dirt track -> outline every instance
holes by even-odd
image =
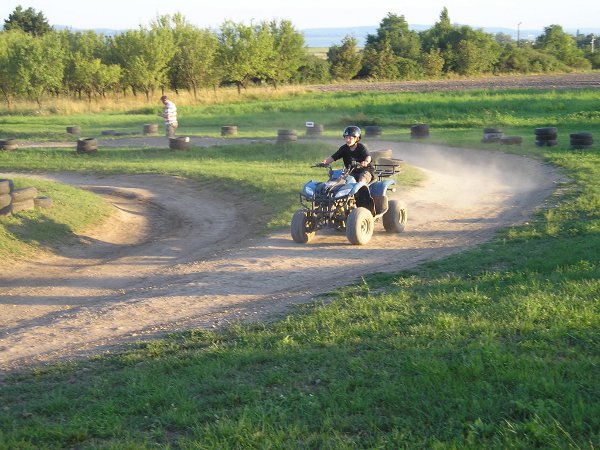
[[[64,358],[73,358],[114,348],[121,344],[188,327],[216,327],[230,321],[263,318],[290,311],[288,306],[308,301],[318,294],[355,281],[362,273],[400,270],[468,248],[490,239],[498,229],[524,222],[535,208],[542,206],[562,177],[554,168],[520,156],[379,141],[369,143],[371,150],[392,148],[395,156],[423,169],[428,177],[423,186],[393,195],[406,201],[410,218],[406,232],[399,235],[386,234],[380,222],[368,248],[351,246],[342,233],[319,233],[316,240],[307,245],[295,244],[286,229],[264,238],[255,238],[258,225],[257,205],[247,204],[180,179],[147,175],[125,176],[96,176],[72,174],[47,174],[46,178],[82,187],[106,196],[115,207],[115,214],[107,225],[80,236],[81,245],[64,249],[57,255],[44,255],[38,260],[0,273],[0,370],[5,371]]]

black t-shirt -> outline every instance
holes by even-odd
[[[342,145],[331,157],[336,161],[343,158],[344,166],[346,167],[350,166],[353,161],[361,162],[365,160],[370,155],[368,150],[366,146],[359,141],[353,151],[347,144]],[[351,172],[357,174],[365,170],[373,173],[374,169],[371,163],[365,168],[361,167],[356,168]]]

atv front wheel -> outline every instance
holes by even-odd
[[[298,243],[307,243],[315,236],[315,232],[310,230],[310,223],[308,219],[306,211],[302,209],[298,209],[294,214],[291,221],[291,235],[293,240]]]
[[[374,226],[374,218],[371,212],[367,209],[363,207],[358,207],[349,214],[346,224],[346,235],[348,240],[355,245],[363,245],[369,242],[373,234]]]
[[[382,219],[385,230],[389,233],[393,232],[398,233],[404,231],[407,221],[407,212],[406,208],[404,204],[396,200],[389,200],[389,206],[387,212],[383,215]]]

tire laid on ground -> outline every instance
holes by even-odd
[[[371,212],[367,209],[363,207],[358,207],[351,211],[346,222],[346,235],[348,240],[354,245],[363,245],[368,243],[371,239],[374,229],[374,218]]]
[[[110,136],[114,136],[119,134],[114,130],[105,130],[101,132],[101,135]]]
[[[12,201],[12,198],[10,194],[6,193],[4,194],[0,194],[0,209],[2,209],[10,205]]]
[[[389,203],[387,212],[383,215],[382,219],[385,230],[389,233],[399,233],[404,231],[406,226],[407,220],[407,213],[406,206],[402,202],[395,200],[390,200]]]
[[[308,126],[306,128],[306,135],[309,136],[321,136],[323,131],[324,131],[324,126],[321,124],[314,124],[312,127]]]
[[[17,201],[13,201],[10,206],[11,212],[12,213],[18,212],[20,211],[31,210],[35,208],[35,205],[33,197],[32,199],[28,199],[16,202]]]
[[[380,137],[382,134],[382,127],[380,126],[366,126],[365,129],[365,137]]]
[[[96,138],[80,138],[77,142],[77,153],[90,153],[98,151],[98,144]]]
[[[14,150],[18,148],[18,144],[16,139],[6,139],[4,140],[0,140],[0,150],[4,150],[9,151]]]
[[[522,144],[522,137],[520,136],[507,136],[500,139],[500,143],[504,145],[511,145],[518,144],[518,145]]]
[[[501,129],[493,128],[485,128],[483,137],[481,141],[483,143],[494,143],[499,142],[504,138],[504,134]]]
[[[34,200],[34,204],[36,208],[49,208],[52,206],[53,202],[52,198],[43,196],[41,197],[37,197],[32,200]]]
[[[415,139],[429,137],[430,133],[429,132],[429,125],[425,124],[419,124],[411,126],[410,131],[411,129],[411,138],[417,138]]]
[[[221,136],[226,136],[237,135],[238,131],[238,127],[236,126],[222,126],[221,129]]]
[[[549,139],[545,140],[537,140],[535,141],[535,145],[539,147],[548,146],[556,146],[558,143],[559,142],[555,139]]]
[[[10,193],[13,203],[20,202],[28,200],[33,200],[38,194],[38,190],[34,187],[26,187],[28,188],[16,189]]]
[[[307,215],[306,211],[302,209],[298,209],[294,214],[292,218],[291,223],[290,229],[292,238],[296,243],[308,243],[315,236],[315,232],[308,231]]]
[[[9,179],[0,179],[0,194],[7,194],[11,192],[14,188],[13,180]]]
[[[169,148],[173,150],[188,150],[190,147],[190,138],[188,137],[176,137],[172,138],[169,138]]]
[[[158,134],[158,125],[156,124],[147,124],[143,125],[143,134],[146,135],[154,135]]]
[[[294,142],[297,141],[297,134],[296,130],[280,129],[278,131],[277,138],[277,142],[280,143]]]
[[[381,150],[371,151],[370,154],[374,162],[372,163],[377,164],[376,160],[380,158],[392,158],[393,154],[391,149],[383,149],[385,150]]]
[[[79,126],[67,126],[66,128],[66,132],[70,134],[72,134],[79,135],[81,132],[81,130]]]

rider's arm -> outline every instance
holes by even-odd
[[[322,164],[327,165],[331,164],[334,160],[330,155],[329,157],[325,158],[322,162]]]

